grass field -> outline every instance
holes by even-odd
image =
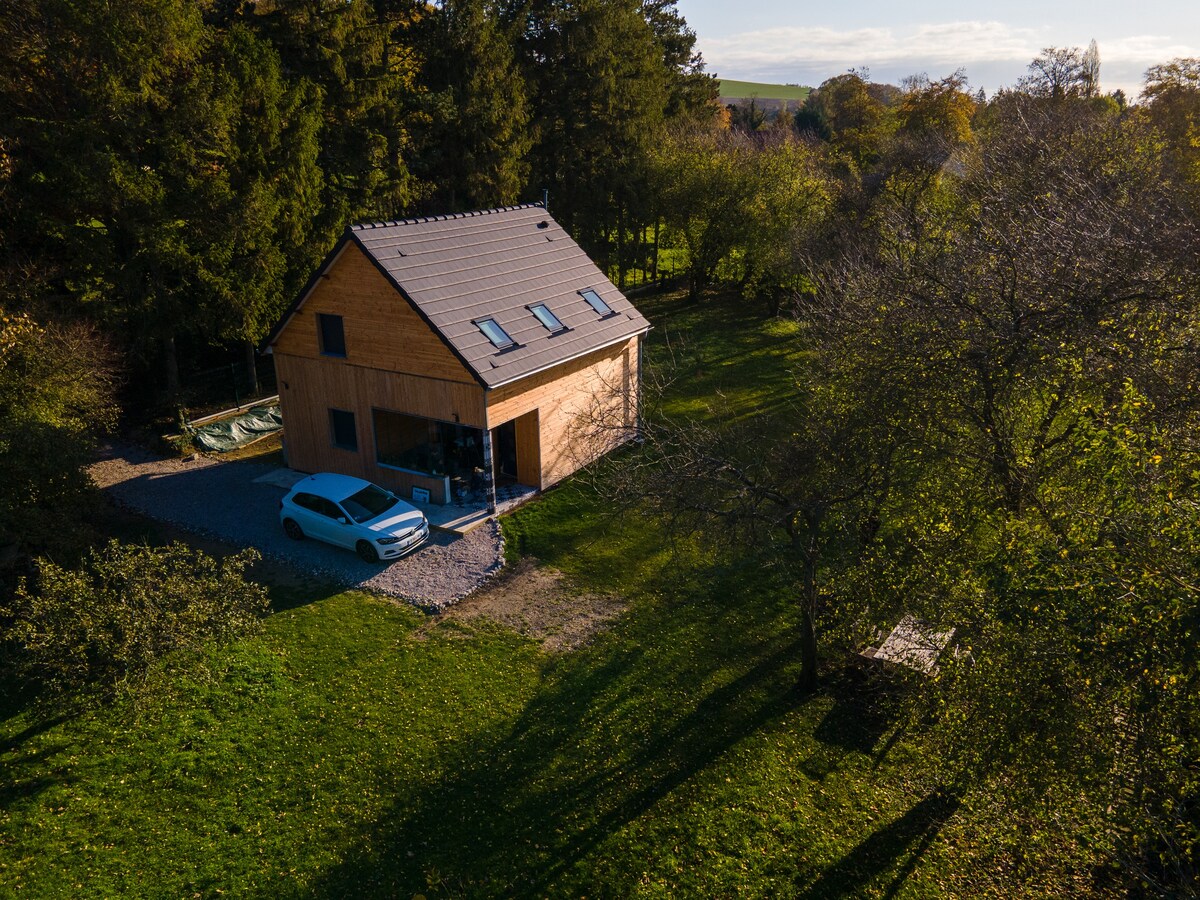
[[[559,568],[579,590],[619,593],[630,606],[615,626],[582,650],[556,657],[500,626],[441,622],[361,592],[272,587],[276,608],[262,636],[212,654],[206,674],[170,678],[151,696],[67,717],[39,719],[28,709],[10,709],[0,724],[5,779],[0,788],[0,896],[322,897],[513,896],[707,897],[740,895],[916,897],[1071,893],[1044,860],[1069,873],[1077,849],[1058,843],[1038,851],[988,818],[985,802],[942,797],[917,746],[895,731],[890,705],[830,662],[822,691],[800,696],[793,608],[753,557],[729,558],[694,545],[668,546],[652,521],[618,514],[575,481],[504,520],[509,551]],[[671,297],[645,303],[660,343],[668,333],[686,346],[691,374],[668,406],[673,413],[694,412],[719,389],[748,412],[783,402],[798,355],[790,328],[735,302],[688,306]]]
[[[750,82],[727,79],[719,79],[719,94],[721,98],[744,99],[757,98],[761,100],[804,100],[811,91],[812,87],[793,85],[786,85]]]

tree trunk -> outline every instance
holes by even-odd
[[[798,686],[800,690],[806,692],[814,690],[817,685],[817,640],[815,624],[817,601],[817,589],[815,564],[805,561],[804,566],[804,576],[803,595],[801,599],[801,678]]]
[[[174,336],[169,336],[163,339],[163,365],[165,393],[168,402],[173,403],[177,400],[180,394],[180,385],[177,350]]]
[[[256,349],[254,343],[248,340],[243,342],[244,358],[246,373],[246,382],[247,392],[249,397],[255,397],[259,391],[259,384],[256,366]]]
[[[618,276],[618,285],[619,289],[624,290],[625,286],[625,259],[624,246],[625,242],[624,213],[624,205],[618,205],[617,214],[616,249]]]
[[[654,224],[654,242],[653,255],[651,263],[651,281],[658,281],[659,248],[660,232],[660,221],[656,216]]]

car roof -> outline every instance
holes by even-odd
[[[332,473],[317,473],[301,480],[294,485],[293,491],[301,491],[310,492],[339,502],[351,496],[366,487],[371,486],[371,482],[355,477]]]

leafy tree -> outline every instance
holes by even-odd
[[[993,112],[1004,116],[1002,128],[989,125],[962,172],[918,204],[895,204],[885,192],[876,211],[882,231],[843,273],[850,289],[838,295],[838,312],[865,335],[856,357],[909,401],[906,430],[923,438],[901,462],[907,488],[882,510],[880,534],[853,582],[864,614],[883,620],[904,608],[958,629],[974,660],[948,663],[929,695],[949,766],[1005,791],[1016,806],[1045,794],[1094,798],[1083,814],[1095,829],[1090,838],[1122,858],[1156,889],[1177,887],[1195,876],[1195,777],[1182,762],[1195,741],[1193,661],[1183,637],[1196,621],[1193,538],[1196,510],[1175,500],[1194,489],[1195,360],[1189,351],[1200,275],[1195,263],[1196,225],[1163,178],[1158,144],[1138,123],[1105,116],[1088,105],[1045,104],[1038,98],[1009,96]]]
[[[687,251],[689,298],[695,303],[712,282],[718,266],[734,249],[745,242],[755,186],[750,170],[753,149],[748,142],[732,133],[700,133],[677,135],[661,147],[655,157],[654,183],[658,186],[656,198],[657,207],[668,229],[678,236]]]
[[[220,36],[213,53],[218,75],[217,96],[228,112],[227,138],[213,154],[214,164],[220,166],[219,192],[210,218],[214,240],[207,252],[221,262],[208,284],[213,300],[208,335],[226,341],[240,341],[245,351],[251,391],[256,390],[254,348],[283,311],[315,257],[322,251],[313,232],[313,210],[319,207],[323,178],[317,163],[322,106],[316,88],[305,80],[287,81],[275,50],[238,22]]]
[[[1031,95],[1056,100],[1074,97],[1091,96],[1096,88],[1095,80],[1098,76],[1098,52],[1094,59],[1085,60],[1085,55],[1077,48],[1047,47],[1028,65],[1028,74],[1019,81],[1019,89]]]
[[[812,148],[795,140],[791,134],[782,134],[762,144],[752,156],[747,174],[753,189],[748,206],[744,211],[746,226],[740,249],[741,288],[744,295],[767,300],[770,313],[778,314],[787,298],[808,289],[808,258],[814,254],[814,244],[821,239],[837,192],[835,183],[825,170],[825,160]]]
[[[171,657],[198,651],[208,642],[229,640],[253,630],[269,608],[264,588],[244,579],[244,568],[259,557],[252,549],[220,561],[178,543],[162,549],[111,542],[103,551],[93,551],[76,571],[42,560],[35,583],[21,586],[9,609],[4,610],[4,642],[15,649],[13,661],[23,677],[55,696],[91,693],[103,696],[121,687],[136,688],[152,676],[155,666]]]
[[[727,263],[740,273],[741,288],[749,294],[768,297],[776,309],[787,291],[797,288],[796,260],[806,239],[829,208],[833,189],[813,152],[787,134],[774,135],[761,142],[739,132],[690,131],[677,134],[656,153],[653,181],[658,186],[656,202],[662,220],[688,251],[689,297],[694,303],[714,280],[719,267]]]
[[[1143,95],[1145,102],[1143,108],[1151,123],[1167,139],[1170,171],[1181,185],[1200,185],[1200,59],[1182,58],[1166,64],[1152,67],[1146,73]]]
[[[884,102],[876,96],[863,74],[853,71],[827,80],[808,95],[797,119],[797,125],[802,128],[813,127],[816,132],[827,134],[834,147],[845,154],[861,168],[869,167],[882,151],[892,126],[888,109]]]
[[[72,550],[85,531],[83,519],[93,487],[84,467],[89,462],[98,431],[115,423],[116,362],[112,350],[89,326],[78,324],[42,326],[23,314],[9,312],[0,307],[0,471],[0,549],[18,548],[23,553],[59,553]]]
[[[705,64],[702,57],[695,49],[696,36],[677,9],[677,0],[643,0],[642,11],[659,45],[661,54],[668,73],[669,95],[665,110],[666,120],[676,123],[704,124],[712,122],[718,110],[718,84],[715,78],[704,72]]]
[[[118,327],[145,364],[156,357],[165,360],[164,378],[169,392],[177,387],[174,336],[196,326],[197,310],[190,290],[204,270],[203,239],[193,227],[210,205],[207,152],[223,129],[212,103],[212,72],[203,59],[210,44],[197,8],[180,0],[141,0],[118,9],[106,3],[36,0],[23,7],[31,20],[44,26],[21,31],[6,53],[23,75],[5,80],[5,103],[11,111],[9,141],[13,149],[12,194],[16,200],[20,249],[57,260],[61,287],[96,315]]]
[[[950,148],[970,143],[973,139],[971,124],[976,105],[967,90],[967,81],[964,72],[960,70],[934,83],[925,76],[910,78],[895,111],[899,133],[912,137],[937,139]]]

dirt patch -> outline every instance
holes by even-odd
[[[624,611],[625,603],[620,597],[579,592],[571,587],[561,572],[538,564],[536,559],[526,558],[513,568],[492,581],[486,587],[445,610],[414,635],[420,640],[435,628],[447,635],[461,633],[461,626],[484,620],[494,622],[539,641],[545,650],[556,653],[568,652],[586,644]]]

